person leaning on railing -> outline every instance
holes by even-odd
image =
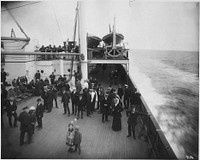
[[[141,101],[140,97],[141,95],[137,90],[136,88],[132,90],[134,91],[131,92],[130,99],[130,105],[135,105],[137,110],[138,110],[142,109],[140,107]]]
[[[131,137],[131,130],[133,134],[133,138],[136,139],[135,134],[135,128],[137,124],[137,118],[139,115],[150,116],[149,114],[139,112],[136,110],[136,106],[134,104],[132,107],[131,105],[131,110],[127,110],[126,113],[128,117],[127,124],[128,122],[128,133],[127,137]]]

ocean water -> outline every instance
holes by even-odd
[[[152,112],[170,144],[175,153],[178,158],[184,158],[187,156],[198,156],[198,132],[199,110],[199,52],[175,51],[159,51],[137,50],[130,50],[129,55],[130,62],[129,71],[130,76],[137,86],[144,98]]]

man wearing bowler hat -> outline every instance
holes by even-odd
[[[128,133],[127,137],[131,137],[131,131],[133,134],[133,139],[136,139],[135,134],[135,128],[137,124],[137,118],[139,115],[150,116],[150,114],[143,113],[139,112],[136,110],[136,106],[134,104],[132,107],[131,105],[131,110],[127,110],[126,113],[128,117],[127,124],[128,122]]]

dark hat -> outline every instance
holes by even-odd
[[[39,99],[38,97],[37,102],[42,101],[40,97]]]
[[[28,109],[28,106],[26,106],[22,109],[24,110]]]

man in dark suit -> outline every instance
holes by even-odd
[[[52,73],[49,77],[51,82],[51,85],[53,85],[55,81],[55,76],[53,71]]]
[[[51,112],[53,107],[53,92],[51,87],[48,87],[47,96],[47,104],[48,108],[47,106],[48,112]]]
[[[83,106],[83,110],[86,110],[87,111],[87,115],[88,117],[90,113],[88,109],[89,103],[90,102],[88,102],[90,98],[90,93],[89,95],[88,90],[89,89],[85,88],[83,90],[83,97],[82,95],[83,99],[83,103],[84,102]]]
[[[91,111],[91,95],[88,90],[88,89],[85,88],[83,92],[83,96],[85,100],[87,115],[89,117],[90,117]]]
[[[79,98],[79,93],[75,90],[77,89],[74,89],[71,94],[72,106],[72,116],[73,114],[76,115],[78,106]]]
[[[17,127],[17,112],[16,114],[17,106],[15,102],[14,103],[14,98],[11,98],[10,101],[9,100],[7,104],[6,102],[6,109],[9,122],[10,127],[12,127],[12,115],[14,118],[14,127]]]
[[[85,102],[84,98],[82,94],[80,94],[78,98],[78,103],[77,104],[78,108],[77,119],[79,119],[79,116],[81,112],[81,119],[83,119],[83,108],[85,104]]]
[[[54,102],[55,101],[56,108],[58,108],[57,99],[58,94],[57,91],[58,93],[57,87],[58,86],[54,84],[52,87],[53,97]]]
[[[1,82],[4,84],[2,85],[6,85],[6,78],[8,75],[4,70],[4,68],[2,68],[1,71]]]
[[[41,96],[44,102],[44,110],[47,110],[48,109],[47,102],[47,95],[48,97],[47,92],[48,91],[47,86],[44,86],[42,92]]]
[[[7,100],[8,92],[3,84],[1,86],[1,128],[4,129],[4,120],[3,116],[6,109],[6,105],[9,101],[8,98]]]
[[[125,84],[124,98],[124,107],[125,109],[129,109],[129,104],[131,93],[131,92],[127,84]]]
[[[97,98],[96,95],[96,91],[93,90],[95,89],[89,89],[90,99],[89,104],[90,108],[90,112],[93,113],[95,109],[95,105],[96,99]]]
[[[126,113],[128,117],[128,122],[127,120],[128,126],[128,133],[127,137],[130,137],[131,135],[131,130],[133,134],[133,138],[136,139],[135,134],[135,128],[137,124],[137,117],[140,115],[150,116],[149,114],[143,113],[136,111],[136,107],[135,106],[131,106],[131,110],[127,111],[126,112]]]
[[[68,112],[68,116],[70,116],[69,104],[70,96],[69,92],[65,92],[67,91],[64,89],[62,91],[62,96],[61,103],[63,103],[64,111],[63,115],[64,114],[66,114],[66,110]]]
[[[102,122],[104,123],[104,119],[106,121],[108,121],[108,117],[109,107],[109,101],[108,97],[109,93],[107,92],[106,92],[103,99],[101,103],[102,118]]]
[[[102,86],[100,85],[102,84],[98,84],[97,91],[98,99],[97,106],[98,104],[97,109],[100,109],[100,113],[101,111],[101,103],[104,98],[104,90]]]
[[[139,110],[138,106],[139,107],[141,103],[141,99],[140,98],[141,95],[138,91],[137,93],[137,89],[135,89],[131,94],[130,103],[131,105],[135,105],[137,110],[138,108]]]
[[[23,112],[20,113],[18,120],[19,120],[21,124],[20,125],[20,145],[23,145],[24,143],[24,139],[25,133],[28,133],[28,141],[30,144],[32,135],[31,132],[31,128],[30,117],[29,110],[28,106],[27,106],[23,108]]]
[[[75,126],[75,129],[74,142],[75,147],[74,152],[76,152],[78,148],[78,151],[79,149],[78,153],[81,154],[81,146],[80,146],[82,139],[82,135],[79,131],[79,127],[77,126]]]
[[[37,79],[40,80],[41,76],[39,71],[38,69],[35,75],[35,81],[37,81]]]
[[[42,128],[42,120],[44,109],[44,104],[43,106],[42,101],[39,97],[37,100],[36,115],[38,126],[38,128]]]

